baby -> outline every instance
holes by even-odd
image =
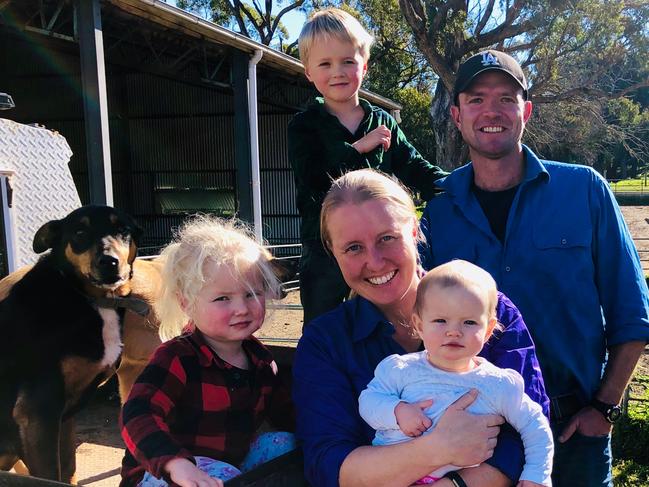
[[[375,371],[375,377],[359,397],[360,414],[376,432],[373,445],[385,445],[398,443],[429,432],[450,405],[471,389],[478,389],[479,395],[467,410],[476,414],[500,414],[520,433],[525,449],[525,465],[517,487],[552,486],[550,478],[553,454],[553,442],[548,420],[543,414],[541,406],[531,400],[524,392],[524,381],[518,373],[510,369],[501,369],[477,356],[497,325],[496,315],[497,291],[495,281],[486,271],[466,261],[456,260],[439,266],[427,273],[419,284],[413,317],[413,328],[422,339],[425,350],[405,355],[391,355],[380,362]],[[462,467],[446,464],[420,480],[416,484],[432,484],[446,474]]]

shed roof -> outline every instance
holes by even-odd
[[[167,4],[160,0],[107,0],[107,3],[137,16],[162,25],[169,28],[181,31],[188,35],[212,41],[219,44],[223,44],[251,54],[260,49],[264,53],[260,63],[286,73],[304,76],[304,70],[300,61],[286,54],[269,47],[249,38],[171,5]],[[361,96],[373,103],[390,110],[400,110],[402,106],[387,98],[366,90],[361,90]]]

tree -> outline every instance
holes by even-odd
[[[287,2],[273,2],[273,0],[253,0],[249,2],[238,0],[177,0],[177,6],[195,13],[216,23],[234,29],[236,27],[241,34],[258,41],[265,45],[270,45],[273,40],[277,41],[279,50],[287,52],[293,50],[294,44],[284,45],[283,40],[289,37],[287,30],[281,22],[282,17],[289,12],[297,9],[305,11],[304,0],[295,0]],[[274,15],[273,11],[274,7],[278,7],[279,11]]]
[[[564,113],[571,105],[576,113],[594,111],[602,120],[606,120],[606,103],[593,104],[594,99],[609,100],[619,99],[649,85],[649,79],[621,77],[620,73],[632,73],[634,63],[643,64],[638,71],[646,73],[649,8],[649,0],[573,0],[568,2],[555,0],[486,0],[474,2],[463,0],[398,0],[401,10],[412,31],[416,45],[439,78],[431,106],[433,130],[435,134],[437,162],[449,161],[455,167],[466,160],[467,151],[449,116],[452,88],[460,61],[469,55],[491,47],[507,52],[518,58],[528,75],[531,99],[537,105],[562,103]],[[536,137],[542,139],[541,128],[536,124]]]

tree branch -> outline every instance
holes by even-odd
[[[479,36],[486,25],[491,16],[493,12],[493,8],[495,4],[495,0],[490,0],[482,16],[479,21],[474,34]]]
[[[430,64],[433,70],[448,89],[451,90],[454,82],[455,75],[451,68],[447,65],[446,59],[439,53],[435,50],[433,42],[429,44],[429,40],[426,30],[427,16],[423,11],[421,2],[418,0],[399,0],[400,8],[412,30],[414,39],[419,49]]]
[[[642,88],[649,87],[649,80],[644,80],[614,92],[608,92],[604,90],[587,85],[583,85],[554,95],[541,95],[532,97],[535,103],[553,103],[579,97],[596,97],[609,99],[609,100],[623,97],[628,94]]]
[[[241,15],[241,11],[240,9],[242,6],[240,0],[233,0],[233,2],[228,1],[226,2],[230,11],[232,16],[234,17],[241,32],[241,33],[247,37],[250,37],[250,35],[245,24],[245,22]]]
[[[258,24],[256,19],[244,4],[238,0],[235,0],[235,2],[240,10],[240,11],[244,13],[259,35],[260,39],[264,40],[264,33],[262,27]],[[253,5],[258,12],[260,7],[257,6],[255,1]]]
[[[303,5],[304,0],[296,0],[295,2],[287,6],[280,11],[275,18],[272,25],[272,32],[274,33],[280,21],[281,17],[292,10],[296,9]]]

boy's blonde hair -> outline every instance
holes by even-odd
[[[253,285],[246,276],[251,270],[256,272],[263,284],[266,295],[271,298],[280,297],[280,282],[274,272],[270,253],[255,241],[250,231],[240,222],[234,219],[227,220],[209,216],[195,216],[188,220],[177,232],[173,241],[160,253],[163,260],[161,295],[154,305],[161,322],[159,334],[163,341],[179,335],[189,319],[179,303],[183,298],[189,311],[193,308],[197,295],[209,279],[209,270],[215,266],[228,265],[235,274],[235,278],[244,282],[251,290]]]
[[[388,206],[389,213],[404,223],[410,221],[414,222],[416,233],[415,242],[423,242],[424,238],[416,222],[416,208],[408,190],[396,179],[374,169],[362,169],[348,172],[334,181],[323,201],[320,216],[320,223],[321,239],[325,248],[331,250],[331,238],[328,226],[328,217],[331,212],[342,205],[351,203],[357,205],[370,201],[384,201]]]
[[[490,320],[496,318],[496,309],[498,298],[496,282],[488,272],[474,264],[463,260],[458,259],[438,266],[427,272],[418,285],[415,306],[415,312],[420,318],[425,303],[427,291],[432,287],[437,286],[443,289],[455,287],[470,288],[475,290],[482,295],[486,296],[487,307]]]
[[[353,16],[343,10],[335,8],[328,8],[315,12],[312,16],[304,25],[299,36],[298,43],[300,59],[305,67],[307,63],[312,45],[316,42],[325,42],[332,37],[343,42],[348,42],[358,49],[366,63],[369,58],[370,48],[374,39]]]

